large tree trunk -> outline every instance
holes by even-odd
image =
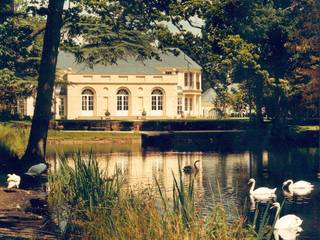
[[[45,162],[47,134],[49,123],[51,116],[51,110],[52,100],[55,78],[57,58],[61,35],[62,19],[64,0],[49,0],[48,13],[42,53],[38,83],[36,101],[34,113],[28,145],[22,160],[24,169],[33,164],[41,162]]]

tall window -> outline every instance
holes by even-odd
[[[193,107],[193,101],[192,97],[186,97],[185,100],[185,111],[192,111]]]
[[[189,75],[189,87],[193,88],[193,73],[190,72]]]
[[[93,91],[89,89],[86,89],[82,91],[82,110],[85,111],[93,111],[94,109],[94,95]]]
[[[189,111],[192,111],[193,109],[193,99],[191,98],[189,98]]]
[[[189,74],[188,73],[184,73],[184,84],[186,88],[188,86]]]
[[[196,88],[199,89],[200,89],[200,75],[198,72],[196,75]]]
[[[59,116],[64,116],[65,114],[65,105],[64,98],[60,98],[60,103],[58,108],[59,112]]]
[[[189,107],[188,102],[189,98],[185,98],[185,102],[184,100],[185,106],[185,111],[188,111],[188,105]]]
[[[129,95],[128,91],[124,89],[120,89],[117,93],[117,110],[120,111],[128,111],[128,103]]]
[[[155,111],[162,111],[163,109],[163,94],[161,90],[157,89],[156,89],[154,90],[153,90],[151,94],[151,98],[152,102],[151,101],[152,110]]]
[[[177,114],[180,115],[183,113],[182,106],[182,97],[178,97],[177,102]]]

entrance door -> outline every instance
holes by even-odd
[[[129,95],[128,91],[124,89],[120,89],[117,93],[117,116],[128,116],[129,112],[128,109],[129,111],[128,105],[129,107]]]
[[[152,91],[151,98],[151,115],[154,116],[162,116],[163,114],[163,92],[161,90],[157,89],[156,89]]]
[[[82,110],[81,115],[84,116],[93,116],[94,114],[94,95],[93,91],[89,89],[86,89],[82,91]]]

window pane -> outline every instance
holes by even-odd
[[[93,111],[93,96],[88,96],[88,109],[89,111]]]
[[[123,110],[127,111],[128,109],[128,96],[123,96]]]
[[[188,73],[184,73],[184,80],[185,86],[188,86]]]
[[[185,111],[188,111],[188,98],[185,98]]]
[[[122,110],[122,96],[117,96],[117,110]]]
[[[87,110],[87,96],[82,96],[82,110],[85,111]]]
[[[152,96],[152,110],[156,110],[156,96]]]
[[[189,86],[192,87],[193,87],[193,73],[189,73]]]
[[[163,108],[162,100],[162,96],[158,96],[158,110],[162,110]]]

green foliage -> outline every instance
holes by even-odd
[[[28,134],[25,130],[21,129],[13,128],[3,125],[0,124],[0,153],[2,160],[6,160],[7,161],[13,156],[21,156],[26,146],[27,142]]]
[[[71,7],[65,11],[65,23],[63,28],[67,37],[63,42],[62,49],[69,51],[75,54],[77,61],[86,63],[91,67],[98,63],[106,64],[116,64],[118,59],[136,58],[139,61],[153,57],[157,57],[157,51],[153,44],[155,39],[153,32],[157,27],[156,22],[164,20],[165,14],[160,11],[164,11],[169,7],[165,4],[160,2],[146,1],[112,1],[114,0],[100,2],[94,1],[78,1],[74,0]]]
[[[50,207],[57,215],[59,223],[64,223],[68,222],[65,233],[62,237],[72,239],[80,237],[94,239],[194,239],[206,239],[229,240],[256,239],[258,235],[255,231],[255,224],[247,228],[242,217],[237,215],[230,219],[230,210],[221,203],[217,202],[215,206],[210,210],[206,216],[202,216],[200,210],[195,207],[194,182],[194,176],[190,176],[189,183],[185,185],[181,170],[178,179],[174,178],[174,183],[173,199],[167,198],[165,189],[162,188],[157,180],[158,194],[151,189],[137,189],[133,191],[125,187],[118,181],[122,177],[117,173],[109,179],[100,169],[92,152],[87,160],[78,152],[73,162],[60,161],[58,169],[51,172],[49,179],[50,190],[49,195],[49,201]],[[260,226],[262,239],[266,239],[265,230],[267,225]]]
[[[33,91],[34,87],[31,82],[23,80],[20,79],[15,76],[13,72],[8,69],[1,69],[0,72],[0,102],[8,109],[15,109],[17,105],[18,100],[25,97],[30,95]]]
[[[226,89],[231,82],[241,83],[247,98],[247,104],[255,103],[257,114],[264,105],[268,115],[273,118],[292,116],[298,116],[303,113],[302,109],[308,105],[310,109],[316,109],[314,104],[317,100],[317,94],[319,90],[313,79],[313,84],[309,84],[310,79],[302,79],[297,75],[309,76],[319,79],[319,2],[312,0],[305,0],[300,2],[282,1],[252,1],[242,0],[200,1],[188,0],[171,6],[172,24],[176,26],[179,31],[173,34],[164,28],[158,33],[161,47],[172,46],[181,48],[203,67],[204,88],[213,87],[217,89]],[[200,28],[201,34],[197,35],[185,29],[182,23],[184,19],[191,27]],[[307,104],[303,105],[304,100]]]
[[[38,37],[30,37],[43,23],[42,18],[27,16],[18,16],[9,17],[4,21],[0,23],[0,99],[1,103],[7,106],[16,105],[18,99],[22,97],[30,96],[36,84],[35,81],[38,75],[41,52],[41,39]]]
[[[81,221],[94,221],[96,214],[103,214],[109,222],[110,209],[111,207],[119,196],[120,182],[118,176],[110,178],[103,172],[99,168],[95,155],[91,152],[88,158],[84,159],[80,151],[73,155],[74,163],[74,168],[70,167],[66,161],[65,155],[61,157],[60,168],[56,173],[50,175],[49,182],[51,189],[49,197],[53,210],[57,213],[57,217],[76,225],[81,225]]]

